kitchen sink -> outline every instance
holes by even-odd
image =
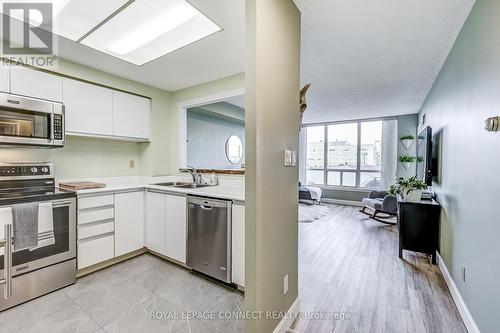
[[[214,185],[204,184],[197,184],[191,183],[189,184],[181,185],[177,185],[174,187],[185,188],[192,188],[190,189],[202,188],[212,186]]]
[[[172,182],[157,183],[152,185],[163,186],[173,187],[184,188],[192,189],[208,187],[214,185],[202,184],[197,184],[189,182]]]
[[[175,187],[189,185],[194,185],[193,183],[187,182],[179,182],[171,181],[173,182],[168,182],[152,184],[152,185],[163,186],[173,186]]]

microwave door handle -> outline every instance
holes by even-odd
[[[53,106],[51,102],[41,101],[33,99],[20,97],[6,94],[0,94],[0,102],[2,106],[4,106],[16,109],[33,110],[37,112],[49,114],[53,114]]]

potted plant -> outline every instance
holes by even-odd
[[[407,153],[406,155],[402,156],[399,157],[399,160],[407,171],[410,166],[412,162],[413,163],[415,161],[415,157],[411,156],[410,157]]]
[[[398,178],[396,184],[391,185],[389,193],[392,195],[399,195],[403,196],[404,200],[408,202],[421,202],[422,191],[427,189],[427,184],[415,176],[405,179],[402,177]]]
[[[410,147],[414,140],[414,136],[410,134],[402,136],[400,138],[401,145],[402,144],[407,151],[409,147]]]

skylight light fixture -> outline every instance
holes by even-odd
[[[97,0],[18,0],[6,1],[0,0],[1,3],[7,2],[24,3],[52,3],[52,18],[42,18],[41,14],[35,10],[30,11],[29,16],[29,23],[33,26],[40,26],[42,20],[48,20],[52,22],[51,28],[53,33],[76,42],[97,26],[116,11],[128,3],[128,0],[107,0],[105,1]],[[24,22],[23,11],[16,11],[14,10],[9,13],[12,18]],[[4,8],[0,4],[0,11]],[[40,27],[47,30],[45,26]]]
[[[88,46],[135,64],[141,65],[192,43],[221,30],[221,28],[185,0],[136,0],[83,39],[81,43]]]
[[[195,42],[221,30],[219,26],[185,0],[53,0],[16,0],[17,3],[41,3],[52,2],[53,6],[52,24],[44,25],[48,18],[44,18],[36,11],[30,12],[29,23],[34,26],[40,26],[43,30],[51,26],[52,32],[58,35],[137,65],[141,65]],[[23,11],[11,11],[10,15],[20,21],[24,21]],[[6,0],[0,0],[1,4]],[[39,25],[44,22],[43,26]]]
[[[193,7],[187,6],[181,6],[170,10],[166,10],[156,17],[140,26],[139,26],[129,34],[118,40],[109,47],[109,51],[120,55],[124,55],[135,49],[142,46],[190,20],[198,13]]]

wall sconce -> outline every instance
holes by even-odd
[[[500,131],[500,116],[495,116],[497,117],[491,117],[485,120],[484,129],[489,132],[496,132]]]

